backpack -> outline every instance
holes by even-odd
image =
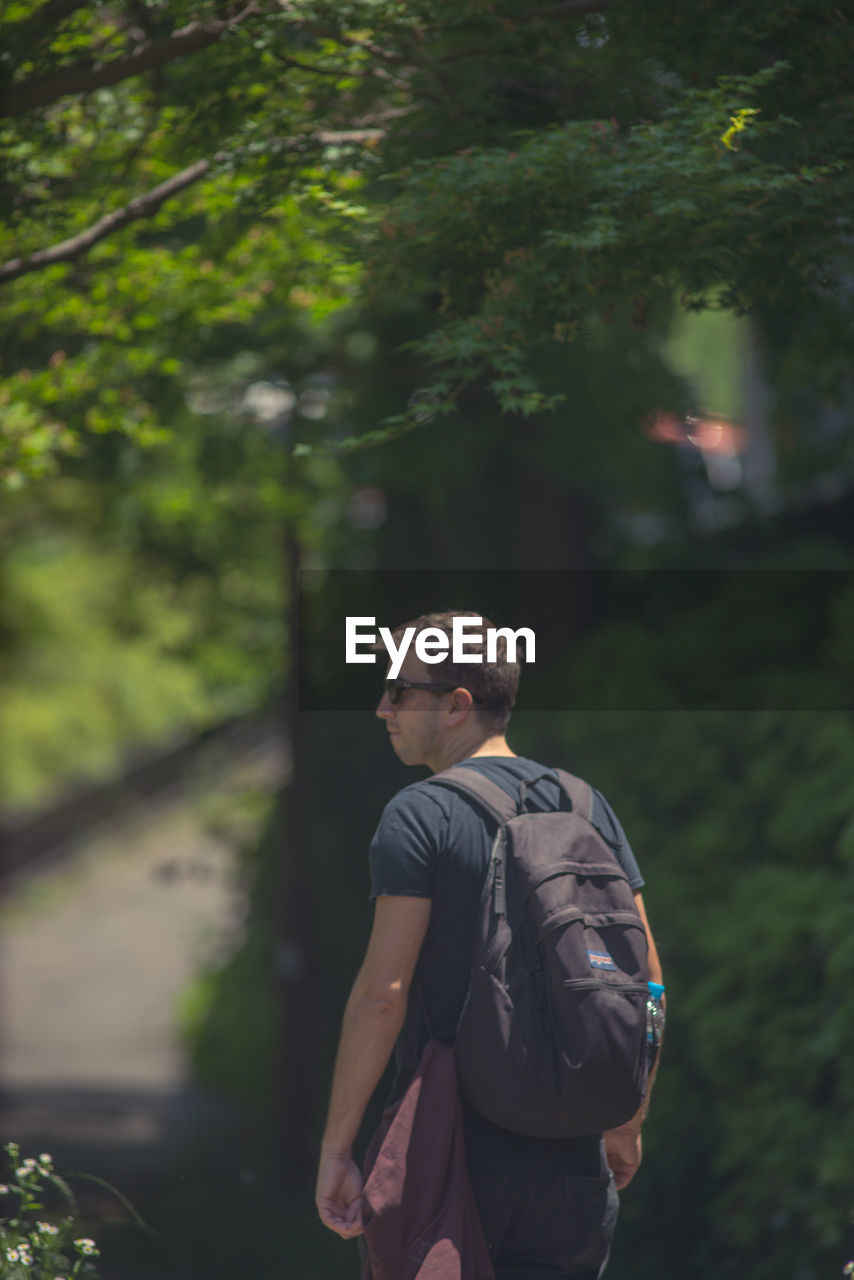
[[[519,785],[518,803],[494,782],[470,768],[457,766],[434,775],[429,782],[463,793],[499,823],[479,907],[469,990],[457,1027],[454,1045],[461,1092],[483,1116],[505,1129],[534,1137],[559,1138],[597,1134],[626,1122],[641,1107],[649,1071],[646,1037],[647,937],[628,880],[611,847],[592,824],[592,793],[588,784],[560,769],[539,776],[557,778],[567,810],[531,813],[526,810],[527,782]]]

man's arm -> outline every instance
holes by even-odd
[[[619,1128],[609,1131],[604,1135],[607,1160],[614,1175],[615,1184],[618,1190],[628,1185],[636,1173],[642,1158],[642,1147],[641,1128],[649,1107],[649,1100],[658,1065],[657,1058],[650,1075],[644,1099],[636,1115]],[[633,897],[644,924],[648,941],[648,966],[649,980],[662,985],[663,981],[660,961],[641,894],[637,892]]]
[[[381,896],[376,901],[373,927],[366,954],[346,1005],[332,1084],[328,1115],[322,1143],[315,1199],[322,1222],[346,1239],[361,1233],[362,1175],[352,1159],[352,1147],[371,1097],[387,1065],[404,1021],[409,989],[430,917],[430,898]]]

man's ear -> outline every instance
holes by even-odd
[[[452,719],[453,724],[461,723],[474,706],[473,698],[469,690],[459,687],[452,691],[448,712]]]

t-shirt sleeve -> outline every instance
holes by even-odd
[[[398,793],[385,808],[371,842],[369,853],[371,899],[383,895],[433,898],[438,853],[446,843],[448,819],[444,806],[424,789],[418,790],[417,784]]]
[[[637,892],[645,883],[632,848],[616,815],[607,801],[598,790],[593,789],[593,808],[592,817],[593,823],[611,846],[616,856],[627,876],[632,890]]]

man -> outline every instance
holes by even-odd
[[[466,796],[422,782],[404,788],[385,808],[370,849],[375,918],[367,951],[345,1010],[318,1173],[316,1201],[323,1223],[346,1239],[361,1234],[362,1175],[352,1158],[352,1147],[371,1096],[397,1046],[397,1071],[390,1102],[402,1097],[429,1037],[451,1043],[468,987],[476,914],[496,827]],[[627,1185],[640,1165],[643,1107],[631,1121],[601,1138],[533,1139],[496,1127],[463,1099],[467,1165],[497,1280],[534,1280],[540,1276],[594,1280],[606,1266],[616,1214],[616,1190]],[[519,664],[507,661],[506,645],[499,639],[497,661],[455,665],[449,652],[440,663],[424,664],[409,649],[397,679],[390,680],[375,713],[385,724],[393,750],[405,765],[425,765],[434,774],[463,761],[515,795],[521,780],[529,783],[528,808],[557,808],[558,789],[539,763],[514,754],[505,736],[518,685]],[[628,875],[649,940],[649,979],[661,982],[661,969],[640,892],[643,882],[622,828],[604,798],[594,791],[593,822],[610,842]],[[451,637],[454,616],[477,617],[449,612],[420,617],[407,626],[439,628]]]

